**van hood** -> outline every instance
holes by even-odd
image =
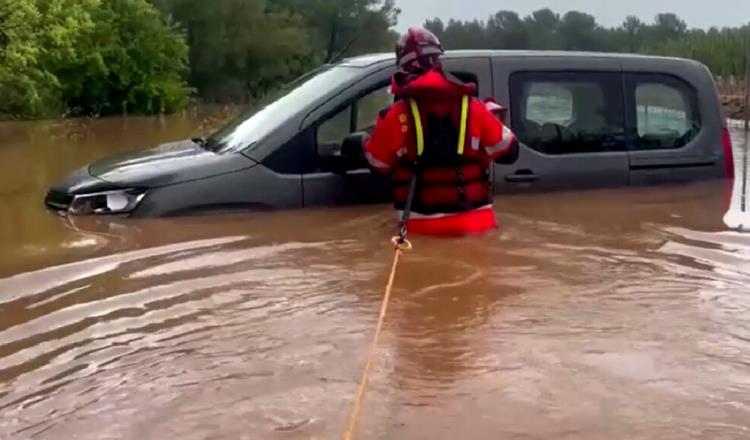
[[[149,149],[110,157],[94,162],[88,167],[88,171],[93,177],[120,187],[139,187],[146,188],[166,186],[187,181],[203,179],[217,175],[234,172],[254,166],[256,162],[241,154],[217,154],[202,148],[200,144],[191,140],[174,142],[162,144]]]

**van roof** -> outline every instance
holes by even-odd
[[[642,60],[664,60],[679,61],[691,63],[700,64],[693,60],[671,57],[623,53],[572,51],[525,50],[450,50],[445,53],[445,58],[488,57],[492,58],[505,57],[560,57],[572,59],[579,58],[586,58]],[[395,56],[393,53],[376,53],[353,57],[342,60],[342,65],[354,67],[368,67],[382,62],[394,60]]]

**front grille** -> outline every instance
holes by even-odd
[[[67,194],[56,190],[50,190],[47,194],[45,201],[45,205],[50,208],[56,210],[60,211],[68,209],[73,200],[73,196]]]

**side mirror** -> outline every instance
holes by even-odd
[[[365,154],[365,146],[369,138],[369,134],[365,132],[357,132],[349,135],[343,141],[340,150],[332,153],[327,157],[331,171],[337,174],[345,174],[349,171],[365,168],[368,168],[368,163]]]
[[[353,160],[361,160],[366,165],[365,148],[370,136],[367,132],[356,132],[351,134],[346,138],[344,140],[342,144],[341,153],[342,157],[347,157]]]

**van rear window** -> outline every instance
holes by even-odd
[[[675,78],[666,75],[650,74],[628,74],[627,79],[629,99],[632,103],[630,111],[635,107],[635,119],[637,123],[636,138],[632,149],[639,150],[670,149],[681,148],[685,146],[697,136],[701,128],[701,120],[695,92],[690,86]]]
[[[619,151],[626,151],[621,77],[616,74],[593,72],[529,72],[514,74],[511,78],[511,113],[513,128],[522,143],[544,154],[557,155]]]

